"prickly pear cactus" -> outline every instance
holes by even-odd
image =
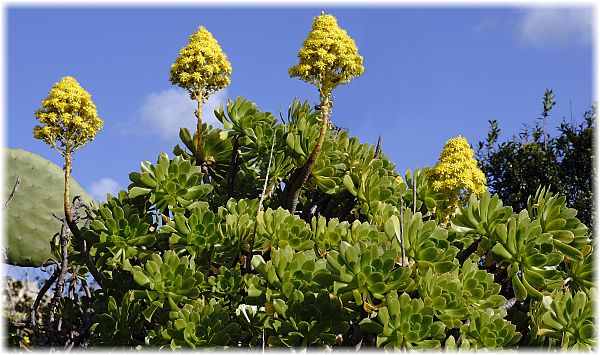
[[[4,186],[3,204],[7,201],[15,185],[16,179],[20,178],[19,185],[5,210],[5,227],[7,263],[20,266],[40,266],[46,263],[51,256],[51,250],[50,245],[53,235],[60,231],[61,222],[52,216],[52,212],[58,216],[63,216],[64,172],[60,167],[36,154],[18,149],[4,149],[6,165],[6,176]],[[81,196],[85,202],[90,202],[91,198],[81,187],[78,183],[72,180],[71,186],[72,196]]]

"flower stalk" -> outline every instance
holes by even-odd
[[[56,330],[60,328],[60,320],[54,317],[59,316],[58,309],[59,300],[62,297],[69,265],[69,249],[70,239],[68,231],[70,230],[73,236],[75,249],[81,252],[87,268],[99,285],[103,287],[104,282],[89,254],[89,250],[78,227],[72,211],[70,189],[72,166],[72,154],[78,149],[93,139],[95,135],[103,126],[103,121],[98,117],[96,107],[92,101],[89,93],[83,89],[73,77],[67,76],[53,86],[47,98],[42,101],[42,108],[35,111],[36,118],[41,124],[34,127],[34,137],[43,141],[61,154],[65,158],[64,169],[64,193],[63,197],[64,217],[59,240],[61,260],[51,280],[57,283],[51,300],[49,320],[51,325],[50,334],[50,340],[53,341]],[[79,267],[70,273],[77,275]],[[35,307],[31,316],[35,318]]]
[[[316,144],[296,179],[292,183],[286,202],[288,210],[294,215],[299,195],[302,188],[310,176],[314,165],[322,148],[327,132],[332,104],[331,95],[333,91],[339,85],[348,83],[352,78],[362,75],[365,69],[362,65],[363,59],[360,55],[353,39],[342,29],[338,26],[337,21],[332,15],[327,15],[323,13],[314,19],[311,30],[298,54],[299,63],[288,70],[290,77],[297,77],[304,81],[314,85],[318,88],[320,96],[321,127]]]
[[[196,165],[201,165],[204,161],[202,151],[202,106],[203,104],[202,93],[198,93],[196,98],[197,102],[197,109],[195,113],[197,120],[197,127],[195,145],[196,150],[194,154],[196,162]]]
[[[329,106],[331,101],[327,96],[321,100],[321,108],[320,112],[322,121],[319,135],[316,146],[314,148],[303,166],[300,174],[296,180],[293,183],[288,202],[290,213],[295,213],[298,201],[299,194],[302,187],[306,182],[310,176],[314,165],[323,146],[329,123]]]
[[[64,171],[64,190],[63,201],[65,221],[75,239],[76,246],[83,254],[86,265],[93,276],[101,286],[103,281],[89,255],[89,250],[85,247],[83,238],[74,218],[71,205],[70,180],[72,169],[72,155],[75,151],[94,139],[95,135],[103,127],[103,120],[98,116],[96,107],[91,99],[91,95],[85,90],[80,85],[73,77],[67,76],[53,86],[47,98],[42,101],[42,108],[35,111],[35,116],[41,124],[34,127],[34,137],[45,142],[65,158]],[[64,282],[64,276],[66,272],[67,248],[69,237],[67,233],[61,233],[61,245],[63,261],[57,287],[62,295],[62,286]]]
[[[202,119],[202,106],[211,94],[230,85],[231,65],[217,41],[207,29],[200,26],[197,31],[190,36],[189,43],[181,49],[178,57],[172,65],[170,72],[170,81],[173,85],[177,85],[189,92],[190,98],[197,101],[197,107],[195,114],[197,119],[194,157],[196,166],[202,166],[206,176],[208,169],[205,165],[203,154]]]

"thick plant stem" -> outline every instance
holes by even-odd
[[[414,174],[413,179],[412,193],[413,201],[413,214],[416,214],[417,208],[417,190],[416,181],[417,177],[416,174]]]
[[[208,167],[205,163],[203,154],[202,149],[202,142],[203,138],[202,131],[202,107],[204,98],[201,92],[196,95],[197,105],[197,109],[195,113],[197,120],[196,143],[194,155],[195,161],[196,166],[200,166],[203,174],[203,178],[202,179],[204,183],[209,183],[209,171]]]
[[[196,134],[197,134],[195,154],[194,153],[196,164],[197,166],[201,166],[203,162],[202,151],[202,106],[203,98],[201,93],[199,93],[196,98],[197,102],[197,109],[195,113],[197,120],[197,129]]]
[[[403,212],[404,210],[403,201],[401,198],[400,203],[399,223],[400,225],[400,234],[402,263],[401,265],[404,267],[407,266],[405,261],[406,259],[405,249],[404,230]]]
[[[95,265],[91,260],[88,249],[80,231],[74,218],[71,206],[70,187],[70,175],[72,168],[72,158],[70,154],[66,152],[65,157],[65,164],[64,168],[65,172],[65,183],[64,202],[63,200],[64,207],[65,221],[76,240],[76,244],[81,247],[84,258],[83,258],[87,268],[101,288],[103,287],[103,278],[99,273]],[[65,235],[65,243],[68,243],[68,235]],[[61,246],[63,242],[61,234]],[[63,264],[67,262],[64,259]],[[60,277],[59,282],[60,284]]]
[[[62,255],[62,260],[60,266],[58,281],[56,285],[54,297],[58,300],[61,296],[63,291],[68,265],[68,248],[69,238],[64,223],[60,236],[60,243]],[[65,221],[71,231],[70,220],[75,227],[76,225],[73,220],[70,199],[70,175],[72,167],[72,158],[69,152],[65,153],[64,177],[65,181],[64,198],[64,205]],[[56,304],[54,304],[55,308]]]
[[[65,180],[64,199],[63,203],[64,207],[64,212],[67,222],[73,220],[73,217],[71,209],[70,196],[70,175],[72,168],[72,158],[69,152],[65,154],[64,177]]]
[[[512,308],[516,303],[517,301],[516,297],[514,297],[508,300],[501,306],[497,309],[505,310],[508,310]]]
[[[325,138],[328,126],[328,121],[330,101],[329,95],[324,95],[321,104],[321,113],[322,121],[319,136],[315,147],[309,156],[303,167],[299,176],[293,183],[292,188],[290,191],[287,205],[291,214],[294,214],[297,206],[299,194],[302,187],[308,179],[312,171],[314,165],[322,148]]]
[[[227,178],[227,185],[228,197],[233,197],[234,194],[235,180],[238,168],[238,161],[239,137],[237,134],[233,139],[231,161],[229,170]]]

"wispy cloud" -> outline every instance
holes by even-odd
[[[571,45],[586,45],[591,43],[593,14],[591,8],[531,8],[523,11],[517,26],[521,39],[524,43],[533,45],[542,48],[560,48]]]
[[[487,30],[497,27],[500,23],[500,21],[499,17],[487,14],[487,15],[482,16],[479,23],[472,27],[473,33],[477,35],[481,34]]]
[[[109,193],[113,196],[117,195],[119,190],[121,190],[119,183],[112,179],[108,178],[103,178],[99,180],[91,183],[89,190],[91,197],[98,201],[105,201],[108,193]]]
[[[180,127],[186,127],[193,132],[196,126],[196,119],[194,113],[198,104],[189,98],[187,91],[175,88],[170,88],[156,93],[151,93],[145,98],[132,121],[120,130],[125,133],[132,132],[138,133],[139,129],[131,129],[142,125],[149,132],[159,137],[163,140],[170,143],[177,143]],[[216,127],[222,127],[222,124],[215,118],[214,111],[221,103],[225,104],[227,97],[227,91],[224,89],[212,94],[207,101],[203,104],[202,111],[202,117],[203,121]]]

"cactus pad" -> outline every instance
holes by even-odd
[[[13,197],[5,210],[5,226],[7,263],[20,266],[34,266],[38,267],[46,263],[51,256],[51,250],[50,245],[53,235],[60,231],[61,222],[51,215],[63,216],[64,172],[59,166],[33,153],[18,149],[4,149],[6,165],[6,174],[4,186],[3,204],[7,201],[18,177],[20,177],[20,184]],[[75,180],[71,179],[71,196],[81,196],[86,203],[91,201],[90,197]]]

